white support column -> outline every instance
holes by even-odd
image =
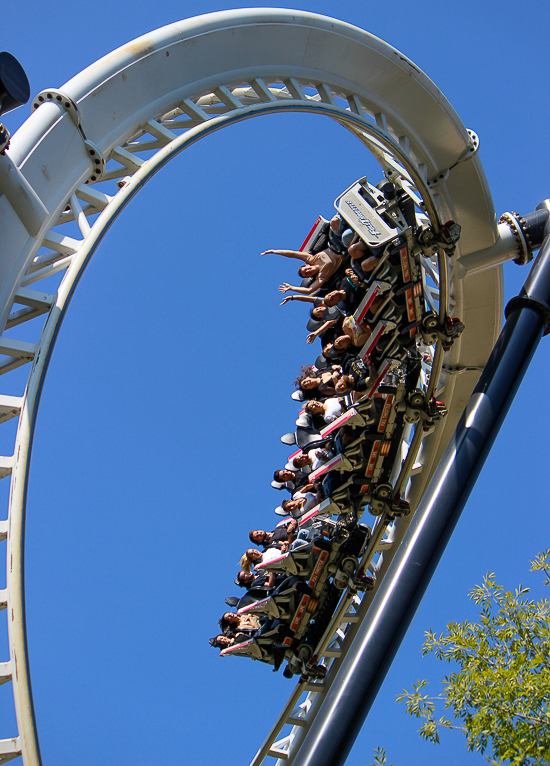
[[[457,279],[463,279],[465,276],[491,268],[515,258],[519,255],[518,243],[515,236],[510,227],[506,223],[498,224],[498,238],[495,243],[490,247],[463,255],[455,263]]]

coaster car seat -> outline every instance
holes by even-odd
[[[294,575],[307,576],[313,565],[313,546],[311,543],[290,551],[264,564],[260,563],[255,568],[261,571],[281,571],[289,575]]]

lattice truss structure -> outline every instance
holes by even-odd
[[[8,517],[0,523],[0,539],[7,539],[7,588],[0,593],[0,607],[6,609],[10,656],[0,664],[0,682],[12,682],[18,734],[0,741],[0,764],[22,754],[26,766],[41,764],[27,657],[22,564],[26,494],[32,438],[39,396],[59,327],[78,281],[105,232],[144,183],[170,160],[199,139],[234,122],[274,112],[309,112],[330,117],[352,132],[372,152],[385,172],[398,172],[421,212],[437,232],[441,222],[453,217],[464,227],[458,256],[493,247],[499,236],[490,194],[476,154],[478,140],[464,126],[434,84],[407,59],[385,43],[352,26],[310,13],[252,9],[212,14],[165,27],[110,54],[60,88],[42,92],[33,100],[33,115],[13,139],[10,149],[0,160],[2,170],[0,288],[1,327],[0,348],[0,424],[18,418],[14,453],[0,458],[0,477],[11,481]],[[426,303],[442,317],[454,312],[478,331],[475,340],[466,332],[445,357],[440,342],[432,352],[433,364],[425,368],[424,385],[431,395],[444,389],[449,416],[422,444],[422,428],[410,429],[401,453],[403,462],[397,479],[414,509],[497,336],[501,311],[501,271],[492,269],[470,278],[457,279],[460,269],[441,252],[423,260]],[[322,653],[330,669],[324,681],[300,681],[253,762],[254,766],[271,757],[290,764],[329,686],[337,681],[338,667],[373,599],[374,591],[363,595],[346,592],[325,637]],[[367,566],[380,582],[408,524],[406,517],[390,523],[379,517],[366,553]],[[14,396],[9,373],[27,364],[30,374],[24,391]]]

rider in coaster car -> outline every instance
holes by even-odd
[[[323,298],[319,297],[299,295],[288,296],[284,298],[280,305],[284,305],[289,301],[297,300],[299,301],[313,304],[310,314],[311,319],[318,321],[322,319],[325,308],[337,306],[344,311],[348,308],[345,302],[346,292],[344,289],[335,289],[328,292]]]
[[[291,300],[298,300],[304,302],[313,303],[307,328],[311,333],[315,333],[315,337],[323,335],[346,316],[348,308],[344,300],[346,296],[345,290],[331,290],[322,298],[318,297],[298,295],[285,297],[280,305],[282,305]],[[316,338],[308,336],[308,344]],[[327,311],[327,309],[335,309],[332,311]]]
[[[333,249],[340,252],[345,252],[352,242],[355,236],[355,233],[340,216],[337,214],[330,220],[329,237],[329,246]]]
[[[350,339],[346,336],[340,336],[334,339],[334,342],[330,342],[323,345],[322,354],[323,358],[329,363],[333,363],[335,362],[340,364],[348,358],[352,354],[356,353],[360,350],[351,345]]]
[[[340,377],[343,369],[338,365],[333,365],[331,370],[327,370],[319,371],[311,366],[303,366],[301,373],[295,381],[296,388],[302,391],[306,399],[314,398],[318,400],[336,396],[335,384]]]
[[[212,647],[221,649],[222,650],[228,648],[238,642],[235,638],[235,636],[222,634],[216,636],[209,639],[209,642]]]
[[[335,386],[337,393],[341,395],[354,391],[362,394],[372,383],[375,377],[375,371],[368,368],[362,360],[355,357],[350,357],[344,363],[344,374],[340,377]]]
[[[306,286],[293,286],[286,282],[279,286],[279,291],[285,293],[292,289],[295,293],[307,296],[317,295],[328,282],[331,277],[336,274],[344,263],[344,255],[333,251],[329,248],[315,254],[289,250],[268,250],[261,254],[273,253],[282,255],[291,258],[297,258],[306,262],[298,270],[298,275],[304,279],[313,278],[312,282]]]
[[[317,337],[321,338],[322,345],[332,341],[337,335],[341,334],[342,324],[346,317],[346,310],[338,306],[327,306],[323,312],[322,316],[323,320],[320,324],[316,322],[312,330],[308,335],[306,341],[309,344],[313,343]],[[310,321],[308,329],[313,326]],[[329,295],[333,295],[332,291]]]
[[[312,343],[317,336],[322,336],[324,343],[331,339],[337,333],[345,315],[344,306],[336,307],[333,302],[325,303],[327,297],[332,296],[334,291],[330,291],[323,300],[316,298],[315,303],[310,312],[310,318],[307,324],[307,329],[310,333],[307,337],[307,342]],[[283,303],[295,297],[301,298],[303,296],[291,296],[284,299]],[[309,300],[305,296],[302,300]]]
[[[370,249],[362,240],[359,240],[351,245],[348,250],[349,255],[352,260],[357,260],[360,264],[362,271],[368,274],[378,265],[379,257],[373,255]]]
[[[339,298],[340,302],[344,304],[346,308],[349,312],[354,312],[361,302],[365,294],[365,286],[355,273],[352,268],[348,268],[337,280],[335,286],[335,291],[344,296]]]
[[[320,502],[320,499],[315,485],[310,484],[303,488],[300,492],[296,492],[290,500],[286,500],[281,503],[281,506],[285,512],[296,518],[299,518]],[[315,493],[308,491],[308,488],[315,489]]]
[[[316,337],[321,337],[324,346],[331,341],[336,350],[346,349],[349,345],[358,349],[364,345],[371,335],[375,316],[385,300],[385,296],[379,296],[374,299],[362,323],[358,323],[351,312],[346,310],[341,303],[333,307],[328,307],[323,313],[323,318],[328,320],[318,326],[308,335],[307,342],[312,343]],[[334,291],[325,297],[325,301],[330,296],[335,301],[341,291]]]
[[[247,641],[258,633],[264,621],[260,621],[255,615],[238,615],[232,612],[226,612],[219,621],[220,628],[222,633],[209,640],[210,645],[223,650],[231,646]]]
[[[300,470],[285,469],[276,470],[274,473],[274,481],[284,484],[286,489],[291,493],[299,489],[308,483],[307,473]]]
[[[237,574],[237,576],[235,580],[235,584],[248,590],[253,587],[256,580],[260,578],[251,572],[245,572],[244,570],[240,570]],[[259,577],[263,578],[264,574]]]
[[[334,239],[326,248],[316,253],[306,253],[302,251],[284,250],[276,250],[272,249],[265,251],[262,255],[270,253],[278,254],[286,257],[304,261],[304,265],[298,269],[298,274],[303,278],[314,278],[309,286],[293,286],[285,282],[278,288],[283,293],[292,290],[303,295],[316,295],[326,286],[328,282],[348,260],[345,247],[337,245]]]
[[[294,520],[290,520],[284,525],[279,526],[269,533],[263,530],[251,530],[249,533],[249,538],[252,543],[263,546],[264,550],[275,547],[280,550],[284,547],[287,547],[295,539],[298,528],[298,522]]]
[[[329,460],[334,456],[330,446],[325,446],[322,448],[309,450],[306,452],[296,456],[292,461],[292,465],[306,470],[308,469],[315,470]]]
[[[240,563],[242,571],[247,572],[251,572],[252,568],[257,564],[263,563],[267,563],[272,560],[281,556],[287,549],[287,544],[283,543],[280,549],[276,547],[270,548],[263,552],[253,548],[247,549],[241,558]]]
[[[242,634],[247,638],[252,636],[260,629],[260,620],[253,614],[243,614],[239,615],[232,612],[225,612],[219,622],[221,631],[225,634],[229,632],[235,635]]]
[[[345,247],[338,235],[341,230],[342,220],[336,215],[330,222],[330,226],[333,233],[332,241],[329,240],[328,247],[316,253],[306,253],[302,251],[269,249],[263,252],[262,255],[271,253],[281,255],[288,258],[301,260],[305,264],[297,271],[302,278],[314,277],[314,281],[308,287],[295,287],[285,283],[278,288],[283,293],[291,290],[306,295],[316,294],[340,268],[346,259]]]
[[[279,575],[273,572],[256,574],[252,572],[246,572],[240,569],[235,580],[235,584],[242,588],[246,588],[247,592],[252,589],[256,591],[265,590],[265,597],[267,597],[273,588],[280,585],[281,579],[285,575]]]
[[[326,424],[330,424],[340,416],[346,410],[340,398],[333,397],[326,399],[322,402],[313,399],[309,400],[304,404],[303,409],[307,414],[321,416]]]

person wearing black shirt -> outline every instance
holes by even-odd
[[[288,469],[281,469],[274,472],[274,481],[275,481],[285,484],[285,488],[292,493],[299,489],[309,482],[307,473],[299,470],[295,471]]]
[[[344,373],[336,384],[335,388],[338,394],[342,395],[351,391],[364,392],[372,382],[369,376],[369,369],[361,359],[356,357],[351,356],[343,363]]]
[[[296,531],[299,523],[295,520],[291,520],[287,525],[278,527],[270,533],[262,530],[251,530],[249,534],[249,538],[252,543],[263,546],[266,551],[268,548],[277,547],[285,551],[296,535]]]

